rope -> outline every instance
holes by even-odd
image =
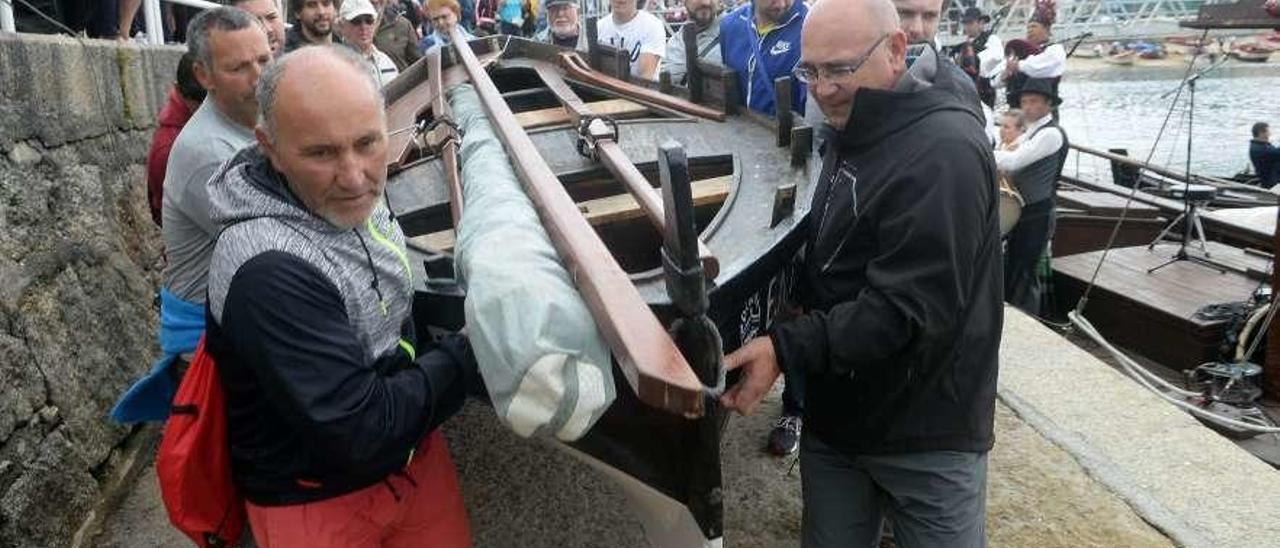
[[[1171,396],[1166,392],[1171,392],[1181,397],[1201,397],[1200,393],[1185,390],[1171,384],[1138,364],[1106,340],[1083,316],[1079,311],[1072,311],[1068,315],[1073,325],[1101,346],[1120,362],[1121,366],[1128,375],[1160,398],[1206,421],[1226,427],[1264,434],[1273,434],[1280,433],[1280,427],[1240,421],[1197,406],[1176,397]]]

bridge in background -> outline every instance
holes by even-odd
[[[1201,5],[1230,3],[1236,0],[1058,0],[1056,21],[1053,29],[1055,38],[1067,38],[1088,32],[1093,34],[1092,40],[1120,40],[1196,34],[1196,30],[1178,27],[1178,22],[1195,18]],[[1023,35],[1027,23],[1034,12],[1035,0],[978,0],[976,4],[993,17],[993,27],[998,35],[1007,39]],[[960,0],[952,4],[946,30],[955,30],[951,41],[944,35],[944,42],[960,40],[959,15],[966,4],[973,5],[973,1]]]

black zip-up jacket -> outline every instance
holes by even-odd
[[[1250,140],[1249,155],[1258,177],[1260,186],[1269,189],[1280,182],[1280,149],[1266,141],[1256,140]]]
[[[931,47],[913,66],[894,91],[862,89],[856,94],[849,124],[828,144],[808,221],[804,267],[798,283],[801,303],[809,312],[793,321],[775,327],[771,335],[781,367],[806,373],[805,432],[848,454],[880,454],[937,450],[986,451],[993,445],[993,412],[1002,317],[1002,280],[994,160],[982,127],[982,116],[962,74],[947,61],[939,62]]]

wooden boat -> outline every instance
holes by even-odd
[[[1228,54],[1229,57],[1239,61],[1251,63],[1263,63],[1267,62],[1275,50],[1269,48],[1248,44],[1243,44],[1235,47]]]
[[[692,193],[691,204],[706,276],[695,283],[706,288],[706,312],[728,352],[765,329],[780,312],[789,283],[786,269],[800,242],[799,226],[811,198],[810,175],[815,168],[810,127],[792,127],[796,114],[786,111],[775,121],[734,110],[734,74],[706,63],[691,62],[690,87],[673,98],[627,80],[626,56],[603,45],[585,54],[507,36],[476,39],[461,50],[450,48],[411,67],[386,89],[389,123],[393,131],[387,198],[408,239],[415,275],[419,329],[462,327],[464,290],[453,280],[452,229],[460,215],[456,184],[457,159],[448,149],[417,146],[431,140],[428,129],[444,108],[437,101],[445,82],[472,79],[493,121],[528,193],[547,183],[570,197],[587,222],[582,224],[607,248],[607,255],[586,261],[556,246],[581,288],[590,285],[582,271],[613,259],[648,309],[664,327],[688,314],[683,302],[671,297],[677,281],[662,261],[672,234],[670,219],[663,229],[663,205],[653,187],[669,170],[658,150],[661,143],[673,139],[683,145]],[[725,418],[715,399],[696,389],[715,386],[716,371],[696,370],[697,364],[721,365],[702,348],[675,345],[684,368],[694,367],[700,384],[692,393],[624,358],[613,340],[617,400],[589,432],[565,450],[620,478],[621,485],[640,485],[689,515],[706,543],[719,540],[723,529],[718,437]],[[607,143],[583,132],[598,120],[607,120],[613,128]],[[564,216],[535,200],[544,224]],[[790,86],[779,86],[779,104],[790,104]],[[595,154],[582,154],[584,142]]]
[[[1100,44],[1096,44],[1086,47],[1081,47],[1076,49],[1074,56],[1081,58],[1095,59],[1102,57],[1102,48]]]
[[[1135,51],[1124,51],[1106,56],[1104,60],[1109,64],[1121,66],[1129,66],[1133,65],[1137,55]]]
[[[1073,153],[1104,159],[1112,164],[1113,181],[1090,180],[1065,175],[1061,177],[1058,195],[1059,227],[1055,235],[1054,256],[1096,251],[1104,247],[1126,204],[1130,207],[1117,239],[1117,245],[1136,245],[1151,242],[1161,229],[1184,211],[1186,205],[1180,198],[1181,189],[1186,182],[1185,174],[1123,155],[1072,143]],[[1216,197],[1206,206],[1202,222],[1207,235],[1226,244],[1262,250],[1271,250],[1278,202],[1275,195],[1263,189],[1229,180],[1193,174],[1191,183],[1217,188]]]
[[[1053,243],[1051,309],[1059,313],[1080,308],[1084,316],[1072,316],[1073,324],[1083,317],[1111,343],[1140,358],[1169,382],[1187,391],[1176,397],[1230,419],[1265,426],[1280,421],[1280,415],[1254,403],[1265,384],[1273,402],[1280,392],[1275,366],[1257,367],[1263,360],[1261,352],[1249,357],[1245,350],[1266,328],[1249,326],[1249,320],[1267,315],[1267,296],[1259,292],[1272,278],[1279,207],[1200,207],[1199,222],[1208,240],[1196,238],[1200,229],[1181,220],[1187,203],[1131,184],[1153,175],[1176,182],[1177,174],[1121,155],[1111,159],[1116,182],[1090,181],[1064,176],[1057,195],[1059,209]],[[1208,425],[1271,465],[1280,468],[1280,437],[1201,418]],[[1205,189],[1230,190],[1239,183],[1195,176],[1196,182],[1213,181],[1220,186],[1198,184],[1192,189],[1203,197]],[[1130,177],[1117,167],[1131,167],[1145,170]],[[1248,380],[1222,373],[1249,370]],[[1111,155],[1080,146],[1076,153]],[[1183,241],[1184,230],[1189,230],[1193,238]]]

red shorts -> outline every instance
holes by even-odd
[[[469,527],[453,462],[450,457],[446,440],[437,428],[422,443],[405,473],[410,479],[398,474],[389,475],[386,481],[331,499],[298,505],[265,507],[246,502],[248,516],[256,542],[260,548],[297,547],[323,548],[408,547],[463,548],[472,546]]]

